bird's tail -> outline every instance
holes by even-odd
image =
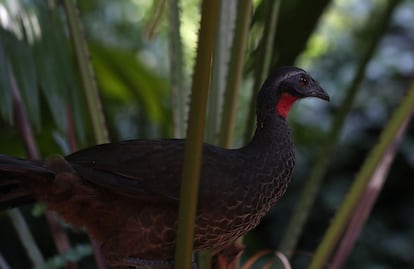
[[[53,179],[54,173],[38,161],[26,160],[4,155],[0,155],[0,210],[2,210],[15,207],[34,202],[32,194],[27,187],[27,185],[32,184],[38,179],[44,180]]]

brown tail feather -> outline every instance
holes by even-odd
[[[45,167],[41,162],[21,159],[4,155],[0,155],[0,210],[11,208],[34,202],[32,195],[29,190],[25,186],[25,182],[39,178],[53,178],[54,173]]]

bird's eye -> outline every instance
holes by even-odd
[[[301,77],[299,81],[299,83],[302,85],[300,86],[305,86],[309,84],[309,80],[305,77]]]

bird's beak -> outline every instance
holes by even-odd
[[[319,98],[324,100],[329,101],[330,99],[329,95],[319,86],[318,87],[314,87],[316,88],[311,90],[312,91],[307,92],[306,97],[314,97]]]

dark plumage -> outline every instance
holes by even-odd
[[[76,152],[64,158],[56,157],[45,162],[22,160],[0,154],[0,206],[13,206],[30,201],[34,198],[47,204],[49,209],[57,211],[67,221],[77,226],[84,226],[95,239],[101,242],[104,253],[110,264],[121,264],[129,257],[150,260],[168,260],[173,258],[175,245],[177,212],[184,147],[184,140],[171,139],[167,140],[133,140],[99,145]],[[293,67],[285,67],[279,69],[266,80],[258,95],[257,106],[257,127],[251,142],[243,148],[230,150],[204,144],[194,242],[194,250],[211,249],[217,252],[256,226],[267,212],[285,192],[291,177],[295,161],[292,140],[286,117],[291,105],[298,99],[311,96],[329,100],[328,96],[314,79],[303,70]]]

